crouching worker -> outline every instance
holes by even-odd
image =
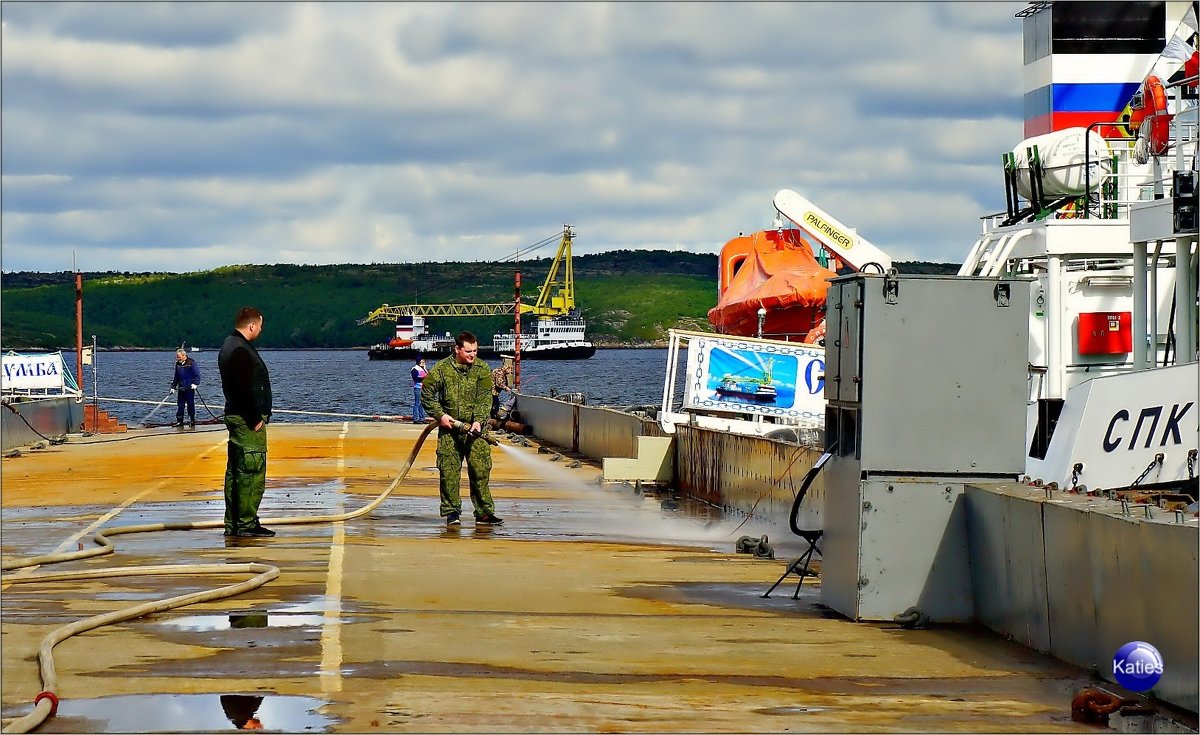
[[[440,515],[444,517],[448,526],[459,525],[461,516],[460,479],[462,463],[466,459],[471,498],[476,525],[499,525],[504,522],[494,514],[494,505],[489,488],[490,474],[492,466],[491,447],[482,434],[492,407],[492,376],[486,363],[477,359],[478,341],[472,333],[464,331],[457,335],[452,355],[439,361],[428,373],[422,384],[422,405],[429,417],[437,419],[438,429],[437,462],[440,475]]]

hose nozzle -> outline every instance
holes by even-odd
[[[483,439],[485,441],[494,446],[498,446],[499,442],[496,438],[488,434],[471,430],[469,425],[461,421],[451,418],[451,425],[453,429],[470,437]]]

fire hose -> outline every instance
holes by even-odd
[[[43,690],[36,696],[33,711],[4,727],[2,733],[26,733],[39,726],[57,711],[57,681],[52,648],[71,636],[106,625],[201,602],[227,598],[260,587],[280,575],[280,571],[276,566],[259,563],[233,564],[158,565],[154,566],[106,568],[75,572],[56,572],[26,576],[6,576],[1,581],[6,584],[148,575],[219,574],[255,574],[252,578],[235,584],[146,603],[84,619],[61,627],[46,635],[39,646],[38,661]],[[96,548],[6,560],[0,566],[0,570],[7,571],[98,556],[116,551],[109,537],[120,535],[175,530],[198,530],[224,527],[224,520],[191,522],[138,524],[99,530],[93,537]],[[265,519],[273,526],[342,522],[366,515],[382,504],[407,476],[425,440],[437,424],[431,422],[421,432],[397,477],[375,499],[355,511],[338,514]],[[469,431],[461,422],[455,422],[454,428],[493,444],[497,443],[494,437]]]

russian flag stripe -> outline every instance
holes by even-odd
[[[1131,82],[1127,83],[1083,84],[1052,84],[1052,107],[1054,112],[1086,112],[1100,110],[1122,110],[1139,87],[1141,82]]]

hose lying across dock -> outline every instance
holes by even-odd
[[[149,575],[224,574],[255,574],[252,578],[239,583],[151,602],[87,618],[56,629],[44,637],[39,647],[38,660],[43,689],[36,697],[33,711],[4,727],[2,733],[27,733],[56,713],[58,701],[56,693],[57,681],[52,649],[60,642],[74,635],[106,625],[201,602],[226,598],[260,587],[280,575],[280,571],[276,566],[259,563],[232,564],[157,565],[153,566],[106,568],[75,572],[55,572],[36,575],[2,577],[0,583],[8,584]],[[0,570],[7,571],[98,556],[115,552],[110,536],[173,530],[193,530],[223,528],[224,520],[180,523],[157,523],[123,526],[99,530],[93,537],[95,548],[7,560],[0,563]],[[341,522],[363,516],[378,507],[406,477],[427,437],[438,424],[430,422],[421,432],[396,479],[373,500],[357,510],[339,514],[312,516],[298,516],[264,519],[274,526]]]

